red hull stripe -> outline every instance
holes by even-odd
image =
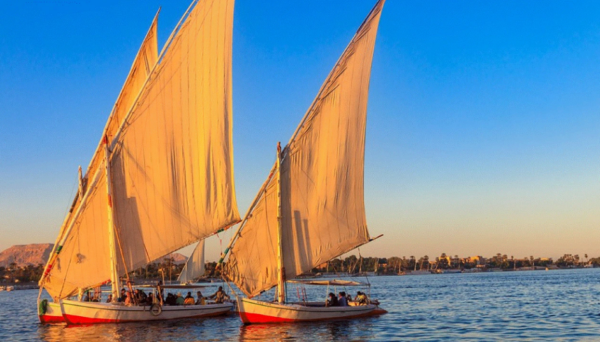
[[[151,321],[149,320],[127,320],[113,319],[95,318],[87,317],[72,315],[65,314],[64,317],[68,325],[69,324],[92,324],[115,323],[121,323],[136,322]],[[219,312],[215,313],[192,316],[181,318],[172,318],[175,319],[186,319],[206,317],[217,316],[226,314],[230,311],[223,312]],[[159,320],[168,320],[166,319],[156,319]]]
[[[318,321],[329,320],[339,320],[363,317],[373,316],[387,313],[387,311],[382,309],[376,309],[367,313],[359,314],[351,316],[339,317],[326,318],[312,319],[292,319],[251,313],[239,312],[241,320],[246,324],[259,323],[275,323],[298,322]]]
[[[39,319],[42,324],[65,323],[65,319],[61,316],[43,315],[38,315]]]

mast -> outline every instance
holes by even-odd
[[[277,251],[278,273],[279,273],[277,290],[278,294],[278,303],[285,303],[286,298],[285,287],[285,268],[283,263],[282,240],[282,225],[281,202],[281,146],[279,141],[277,147],[277,216],[277,243],[278,247]]]
[[[107,208],[108,210],[108,226],[109,248],[111,276],[112,290],[112,300],[116,301],[119,295],[120,286],[117,265],[117,260],[115,238],[115,227],[113,221],[114,214],[113,212],[111,175],[110,162],[110,153],[108,145],[108,138],[105,134],[104,142],[105,160],[105,166],[107,190],[108,204]]]

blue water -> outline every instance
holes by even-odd
[[[372,296],[381,300],[382,306],[389,311],[388,315],[346,321],[293,324],[243,326],[236,315],[214,318],[144,324],[139,323],[101,325],[76,327],[38,325],[36,313],[37,290],[0,292],[0,340],[29,341],[33,340],[54,341],[226,341],[259,340],[347,341],[366,340],[383,341],[400,340],[497,341],[548,340],[559,341],[600,340],[600,269],[574,270],[511,272],[385,277],[371,277]],[[310,288],[309,293],[313,299],[325,298],[325,288]],[[293,300],[296,295],[296,291],[291,285],[287,292]]]

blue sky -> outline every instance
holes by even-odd
[[[533,255],[556,257],[565,253],[600,256],[600,19],[600,1],[492,2],[404,1],[388,0],[382,15],[374,57],[369,100],[365,176],[367,218],[372,235],[385,234],[383,238],[361,249],[363,255],[396,256],[452,254],[467,255],[504,253],[518,257]],[[159,22],[159,42],[161,46],[190,2],[186,1],[129,1],[124,3],[91,1],[31,1],[4,2],[0,18],[0,250],[15,244],[53,242],[76,189],[77,165],[87,166],[132,61],[157,9],[162,6]],[[328,73],[375,1],[236,1],[233,56],[235,178],[239,205],[242,215],[265,178],[273,160],[276,141],[287,142]],[[217,237],[209,240],[208,259],[215,259],[221,247]],[[224,247],[231,232],[220,235]]]

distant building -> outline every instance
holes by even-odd
[[[484,257],[480,256],[471,256],[466,258],[466,262],[469,263],[477,265],[485,265],[487,260]]]

